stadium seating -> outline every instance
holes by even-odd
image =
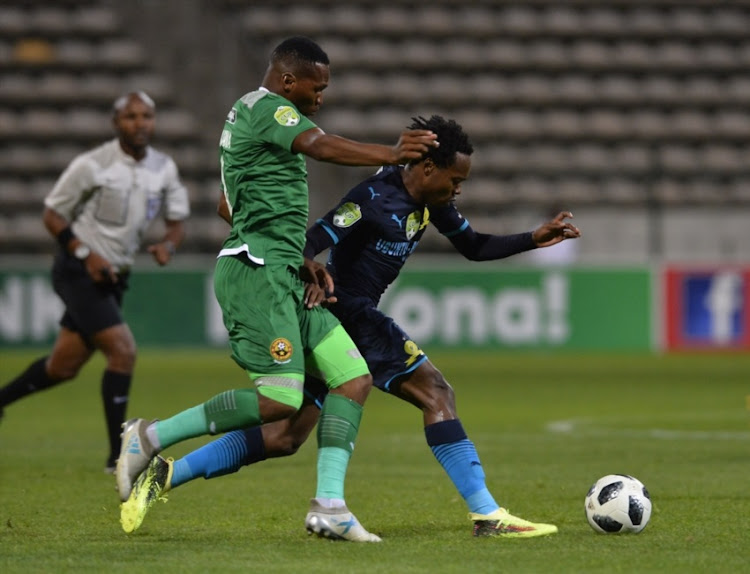
[[[3,218],[0,227],[0,253],[29,252],[48,253],[53,247],[40,219],[43,198],[50,190],[56,178],[75,155],[111,137],[111,105],[115,98],[131,89],[144,89],[155,99],[159,108],[156,145],[175,155],[196,206],[201,209],[202,201],[193,190],[203,191],[203,180],[215,182],[214,154],[206,153],[207,144],[201,140],[192,112],[177,106],[174,87],[169,77],[149,65],[144,46],[128,34],[111,3],[94,0],[37,1],[33,3],[11,0],[0,6],[0,183]],[[196,251],[216,249],[216,237],[207,235],[210,246],[203,245],[204,239],[199,232],[191,237],[187,249]],[[211,200],[210,213],[215,212],[215,192]]]
[[[512,213],[544,211],[550,204],[614,214],[623,208],[648,220],[648,211],[668,215],[673,207],[683,205],[720,211],[747,207],[750,196],[750,34],[750,5],[740,0],[722,2],[655,0],[486,0],[478,3],[437,0],[350,1],[194,0],[205,10],[222,11],[221,42],[234,42],[254,57],[250,63],[238,58],[247,71],[217,80],[234,97],[248,90],[247,77],[279,39],[296,33],[315,37],[331,57],[333,81],[325,96],[326,105],[316,120],[325,130],[352,137],[388,142],[416,115],[439,113],[458,119],[470,133],[476,149],[472,178],[461,201],[463,214],[482,221]],[[127,4],[101,0],[6,1],[0,8],[0,184],[4,190],[2,230],[38,212],[41,184],[48,185],[73,154],[109,134],[108,114],[112,99],[132,85],[146,89],[159,102],[158,144],[175,156],[191,189],[196,215],[187,250],[212,252],[225,229],[214,221],[216,179],[216,131],[203,130],[200,118],[181,96],[197,88],[183,84],[169,67],[147,59],[148,39],[122,25]],[[43,230],[33,239],[30,226],[18,224],[29,232],[0,242],[0,252],[49,249]],[[209,75],[222,59],[216,49],[193,34]],[[335,168],[322,172],[323,188],[331,201],[343,191]],[[221,110],[226,107],[225,95],[205,94],[205,107]],[[427,248],[441,250],[445,245],[427,234]],[[183,6],[176,0],[160,2],[165,11]],[[633,250],[643,248],[643,241],[628,239]]]

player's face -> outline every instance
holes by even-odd
[[[433,205],[444,205],[454,200],[456,196],[461,194],[461,184],[468,178],[471,166],[471,161],[470,156],[461,153],[457,153],[455,163],[445,168],[439,168],[431,164],[431,168],[425,170],[425,176],[423,182],[424,191],[423,195],[426,203]]]
[[[287,98],[294,103],[298,110],[304,115],[308,117],[314,116],[321,107],[323,98],[322,93],[328,86],[330,75],[329,66],[319,63],[309,69],[304,74],[296,76],[296,81],[292,89]]]
[[[114,119],[114,123],[122,146],[126,153],[135,153],[142,152],[150,143],[155,127],[155,110],[136,96],[131,96],[124,107],[118,111]]]

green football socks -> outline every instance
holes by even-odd
[[[231,430],[259,425],[261,421],[256,391],[252,389],[239,389],[224,392],[195,407],[189,408],[174,416],[156,423],[155,429],[160,449],[164,449],[172,445],[187,439],[205,435],[223,433]]]
[[[318,449],[316,498],[325,498],[344,499],[344,484],[346,472],[353,449],[362,415],[362,406],[355,402],[341,395],[330,393],[324,402],[317,430]]]

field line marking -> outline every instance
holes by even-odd
[[[622,429],[599,426],[590,421],[582,419],[564,419],[550,422],[546,425],[546,430],[554,434],[566,434],[584,436],[605,436],[638,437],[647,437],[664,440],[694,440],[698,441],[713,440],[750,440],[750,431],[706,431],[672,430],[654,428],[641,430],[635,429]]]

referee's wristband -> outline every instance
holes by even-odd
[[[71,240],[76,237],[71,228],[71,226],[67,226],[58,234],[56,238],[58,242],[62,247],[63,249],[67,249],[67,247]]]

